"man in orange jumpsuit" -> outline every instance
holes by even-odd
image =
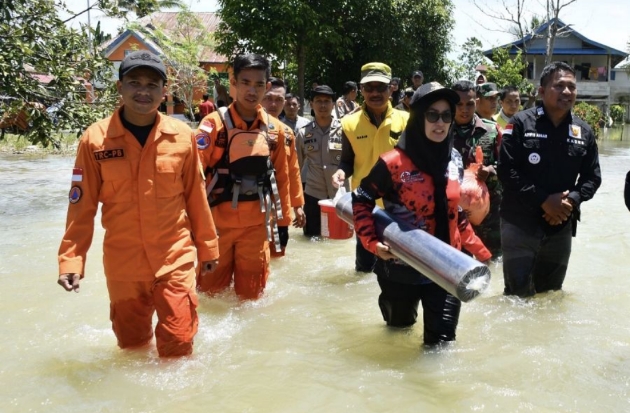
[[[287,138],[285,142],[285,148],[287,152],[287,156],[289,179],[289,185],[290,203],[293,208],[295,218],[292,224],[298,228],[303,228],[306,222],[304,211],[303,213],[304,200],[301,176],[296,149],[295,137],[292,129],[285,124],[280,122],[285,131]],[[266,112],[278,120],[285,105],[285,100],[286,88],[283,80],[278,78],[272,77],[270,80],[271,86],[263,98],[262,105]],[[282,251],[276,251],[272,243],[271,256],[273,257],[284,256],[289,237],[288,226],[279,226],[278,230]]]
[[[90,126],[81,138],[73,171],[65,233],[59,249],[59,284],[68,291],[79,291],[80,280],[84,275],[86,255],[91,243],[98,204],[102,202],[102,225],[106,231],[104,242],[104,267],[110,300],[110,318],[120,348],[130,348],[146,345],[152,338],[152,316],[156,311],[158,320],[155,330],[157,350],[161,357],[190,355],[198,325],[194,262],[198,257],[204,275],[215,270],[219,256],[217,236],[213,220],[205,198],[205,186],[193,133],[184,123],[158,113],[167,78],[165,66],[158,57],[146,51],[137,51],[128,55],[120,65],[117,87],[124,105],[111,116]]]
[[[215,272],[199,279],[198,290],[210,294],[218,293],[228,288],[233,280],[236,294],[242,299],[257,299],[263,292],[268,278],[270,253],[269,246],[271,211],[275,209],[278,216],[277,226],[290,225],[288,168],[285,141],[289,137],[279,121],[266,113],[260,104],[266,92],[270,87],[270,63],[263,57],[256,54],[236,56],[233,66],[233,77],[231,81],[236,100],[223,112],[223,107],[203,119],[196,132],[197,143],[203,167],[207,174],[209,198],[219,234],[219,248],[221,260]],[[234,171],[225,166],[232,151],[243,149],[231,144],[242,134],[252,138],[244,142],[240,146],[254,145],[262,139],[269,154],[267,160],[273,164],[274,173],[265,178],[264,188],[258,186],[260,197],[255,189],[249,193],[243,193],[233,176]],[[268,188],[268,184],[277,182],[277,191]],[[268,202],[268,198],[273,198],[273,202]],[[245,162],[252,165],[256,162]]]

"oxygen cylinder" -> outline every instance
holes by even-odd
[[[390,252],[398,258],[415,269],[463,302],[470,301],[486,289],[489,284],[491,275],[488,267],[457,249],[426,232],[400,220],[386,211],[376,206],[373,212],[377,236],[381,242],[386,243],[390,248]],[[335,205],[337,215],[343,220],[352,225],[353,221],[352,202],[351,193],[347,193],[338,200]]]

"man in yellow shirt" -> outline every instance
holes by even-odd
[[[378,159],[379,155],[393,149],[405,128],[409,114],[393,108],[389,99],[391,92],[389,85],[391,80],[391,70],[389,66],[383,63],[373,62],[364,65],[361,69],[361,92],[364,97],[364,103],[361,109],[342,118],[342,152],[339,168],[332,177],[334,187],[341,187],[347,178],[351,177],[351,189],[356,189],[363,178],[367,175]],[[356,272],[371,272],[376,259],[374,255],[367,251],[357,239],[355,268]]]
[[[520,103],[521,105],[520,94],[518,88],[514,86],[506,86],[500,94],[500,101],[501,109],[492,119],[499,124],[499,125],[503,130],[513,116],[520,110]]]

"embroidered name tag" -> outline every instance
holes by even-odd
[[[583,146],[586,146],[586,141],[582,139],[575,139],[569,138],[568,137],[567,142],[571,144],[575,144]]]
[[[95,151],[94,154],[95,160],[98,161],[113,159],[118,158],[124,158],[124,151],[121,147],[121,149],[116,149],[99,151]]]
[[[524,137],[529,138],[538,138],[545,139],[547,138],[547,134],[544,134],[532,132],[526,132],[524,135]]]

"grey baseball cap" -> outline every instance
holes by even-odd
[[[119,68],[119,79],[122,79],[124,75],[137,68],[141,67],[145,67],[155,70],[166,82],[167,78],[166,67],[160,58],[156,55],[146,50],[139,50],[131,53],[124,58]]]

